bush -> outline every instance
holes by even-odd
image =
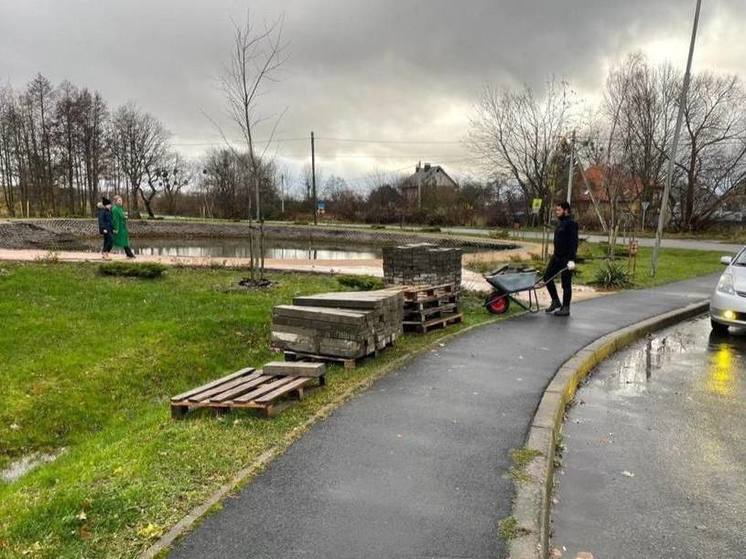
[[[120,262],[112,262],[99,265],[99,274],[107,276],[134,277],[148,279],[152,279],[159,278],[165,271],[167,267],[158,263],[142,263]]]
[[[510,232],[510,231],[502,229],[498,229],[489,232],[489,237],[495,239],[501,239],[503,240],[512,238]]]
[[[370,229],[378,230],[382,230],[386,228],[385,225],[375,224],[370,226]]]
[[[632,285],[627,268],[616,262],[607,260],[596,273],[591,283],[600,287],[607,288],[624,288]]]
[[[580,240],[579,245],[577,250],[576,259],[577,262],[583,262],[589,260],[593,258],[593,248],[591,244],[586,240]]]
[[[625,258],[629,256],[629,252],[627,246],[623,244],[616,244],[614,247],[614,256],[616,257]],[[609,250],[609,246],[608,242],[602,242],[598,245],[602,250],[604,257],[608,257]]]
[[[384,289],[384,284],[382,279],[371,276],[363,275],[341,275],[336,278],[339,284],[344,287],[361,291],[367,291],[379,289]]]
[[[427,233],[439,233],[441,232],[441,228],[436,226],[428,226],[422,228],[421,231]]]

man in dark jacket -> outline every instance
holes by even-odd
[[[98,221],[99,232],[103,237],[102,257],[105,259],[109,259],[113,244],[113,223],[111,210],[112,206],[111,202],[108,198],[103,197],[101,202],[97,205],[98,211],[97,215]]]
[[[569,316],[572,294],[571,271],[574,267],[578,244],[578,225],[570,216],[570,203],[562,202],[555,207],[555,214],[559,221],[554,233],[554,252],[543,277],[552,300],[550,305],[544,312],[553,313],[557,316]],[[552,278],[560,272],[563,295],[562,301],[560,304],[557,289]]]

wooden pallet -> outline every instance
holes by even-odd
[[[441,318],[458,312],[459,310],[458,303],[454,302],[452,303],[447,303],[436,306],[423,307],[414,309],[410,308],[405,309],[404,313],[405,315],[404,322],[419,322],[421,323],[433,318]]]
[[[416,310],[430,308],[453,303],[459,303],[459,292],[454,293],[450,293],[437,296],[433,296],[417,300],[405,301],[404,306],[405,312],[409,310]]]
[[[316,354],[285,350],[283,352],[285,360],[291,362],[306,361],[323,363],[340,364],[346,369],[352,369],[356,368],[357,364],[368,358],[377,356],[378,352],[393,345],[396,337],[392,335],[387,341],[375,350],[365,355],[354,358],[348,358],[337,356],[333,356]]]
[[[418,287],[414,286],[408,287],[402,291],[405,301],[405,303],[434,301],[445,297],[458,295],[459,287],[454,283],[435,286],[424,286]]]
[[[403,323],[405,330],[415,331],[424,334],[430,329],[435,328],[445,327],[448,325],[462,322],[463,318],[463,314],[459,312],[457,313],[451,313],[443,316],[422,321],[409,321],[405,320]]]
[[[211,408],[221,413],[232,409],[254,409],[268,417],[275,415],[293,403],[289,398],[303,399],[304,391],[312,381],[318,380],[318,387],[325,384],[325,371],[317,376],[301,376],[265,374],[262,369],[246,368],[173,397],[171,401],[171,414],[176,419],[181,419],[190,411],[201,408]]]

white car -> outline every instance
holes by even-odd
[[[744,247],[734,257],[726,256],[721,257],[721,262],[728,266],[722,274],[710,300],[710,314],[712,330],[719,334],[727,334],[729,326],[737,326],[746,327],[746,247]]]

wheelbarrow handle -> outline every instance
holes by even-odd
[[[570,269],[566,266],[561,269],[552,276],[546,280],[542,279],[538,280],[534,287],[537,288],[541,288],[545,287],[548,283],[552,281],[558,276],[564,272]]]

